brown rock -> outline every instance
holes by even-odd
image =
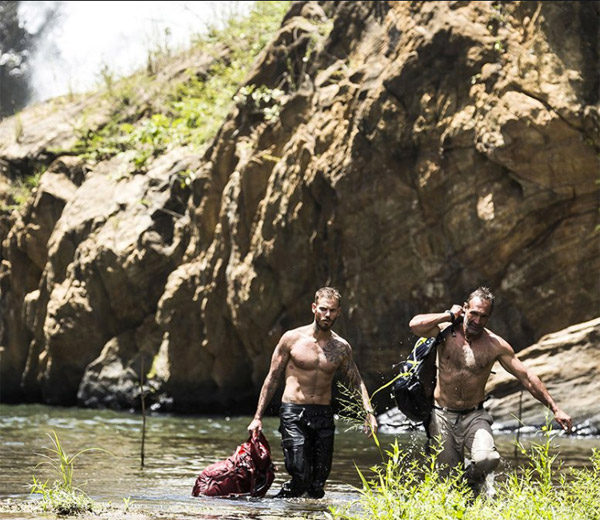
[[[600,393],[600,368],[597,362],[600,337],[600,318],[588,322],[575,325],[564,330],[544,336],[535,344],[528,347],[518,354],[523,363],[545,382],[554,401],[573,418],[575,424],[583,424],[587,419],[596,435],[600,430],[600,413],[597,406],[597,397]],[[492,397],[486,405],[497,422],[512,428],[517,427],[519,417],[524,425],[537,426],[546,424],[546,408],[527,392],[523,391],[518,381],[497,365],[494,375],[490,378],[486,390]],[[550,411],[549,420],[553,417]]]
[[[544,335],[596,318],[600,307],[598,229],[598,116],[596,3],[575,2],[424,2],[294,2],[279,32],[252,69],[245,84],[285,91],[278,99],[279,118],[270,119],[239,101],[205,155],[190,158],[188,149],[175,147],[149,163],[147,174],[133,174],[126,153],[100,163],[76,178],[60,170],[41,178],[55,181],[65,206],[42,223],[29,209],[13,221],[6,218],[0,275],[1,344],[8,348],[2,364],[2,396],[18,395],[20,373],[27,394],[52,402],[74,402],[82,380],[94,381],[99,403],[117,378],[102,375],[104,363],[127,370],[140,348],[136,341],[119,351],[123,338],[154,317],[162,338],[151,337],[157,386],[173,397],[175,409],[199,411],[233,409],[252,411],[273,349],[283,331],[311,320],[310,303],[318,286],[335,284],[343,294],[344,315],[335,326],[353,345],[357,362],[372,391],[392,376],[392,365],[411,348],[408,320],[417,312],[438,311],[460,302],[476,285],[487,284],[498,294],[492,327],[519,350]],[[81,113],[79,104],[58,113],[24,112],[23,134],[15,142],[15,118],[0,122],[0,162],[6,180],[72,141],[60,121]],[[150,111],[160,109],[160,88],[184,69],[177,65],[164,69],[139,103]],[[177,173],[193,171],[189,188],[178,188]],[[208,61],[188,56],[185,61],[205,74]],[[100,102],[98,125],[108,116]],[[46,204],[33,205],[39,216]],[[33,129],[37,113],[41,130]]]

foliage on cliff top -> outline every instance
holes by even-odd
[[[248,15],[227,20],[223,28],[211,27],[204,36],[198,37],[189,50],[175,57],[149,53],[147,70],[117,82],[113,81],[109,73],[105,73],[106,94],[115,102],[111,121],[97,132],[88,128],[81,129],[79,140],[71,152],[94,162],[104,160],[126,151],[132,151],[133,170],[142,170],[148,158],[158,156],[173,146],[190,146],[199,152],[213,138],[232,106],[234,96],[256,58],[278,29],[291,2],[285,1],[255,2]],[[176,74],[162,85],[159,72],[172,63],[183,60],[193,54],[206,55],[208,65],[206,71],[189,70],[184,74]]]

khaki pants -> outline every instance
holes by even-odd
[[[480,490],[486,476],[498,466],[500,457],[495,446],[491,428],[493,420],[490,414],[482,408],[465,414],[464,413],[433,409],[429,430],[434,446],[438,441],[441,448],[437,461],[442,474],[447,475],[454,469],[463,465],[466,451],[470,461],[466,470],[465,475],[469,484],[477,494]]]

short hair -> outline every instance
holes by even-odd
[[[467,304],[474,298],[478,298],[490,302],[491,307],[490,308],[490,314],[494,307],[495,296],[494,296],[489,288],[484,286],[481,286],[478,288],[469,295],[467,299]]]
[[[339,307],[341,304],[341,299],[342,299],[341,295],[337,289],[330,287],[323,287],[318,289],[315,294],[315,298],[314,302],[317,303],[320,298],[326,298],[333,299],[337,300]]]

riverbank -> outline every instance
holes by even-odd
[[[42,518],[65,518],[52,512],[44,511],[36,501],[28,500],[18,500],[6,499],[0,501],[0,515],[3,519],[20,520],[36,520]],[[90,520],[93,518],[99,520],[115,520],[123,518],[126,514],[127,520],[145,520],[153,518],[148,512],[141,511],[136,511],[132,507],[126,510],[125,508],[117,508],[109,504],[102,504],[96,510],[77,516],[78,520]]]
[[[283,520],[308,520],[325,518],[330,506],[335,506],[341,504],[334,496],[322,500],[302,499],[279,500],[265,499],[223,499],[215,498],[199,499],[199,503],[180,503],[164,504],[133,503],[116,505],[110,502],[96,502],[92,511],[72,516],[66,516],[43,510],[39,502],[35,500],[5,499],[0,501],[0,518],[11,520],[31,520],[63,518],[75,518],[79,520],[188,520],[192,519],[213,520]]]

